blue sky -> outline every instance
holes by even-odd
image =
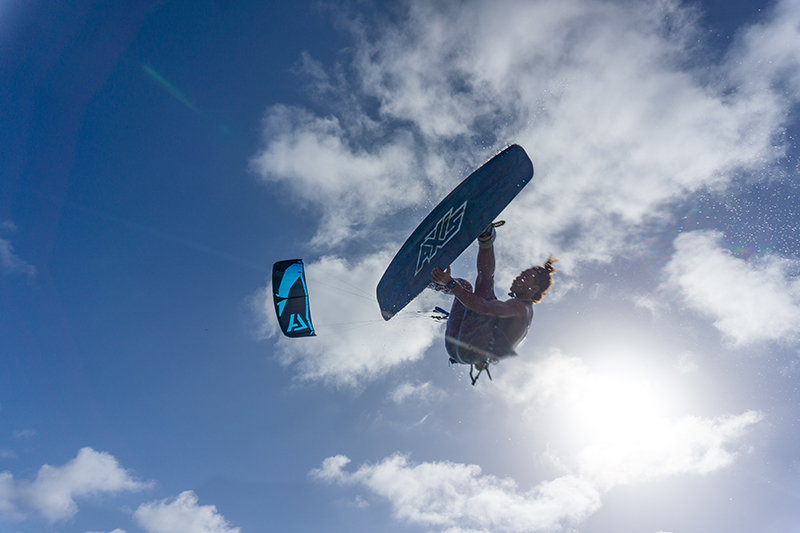
[[[792,531],[800,520],[800,362],[800,190],[797,139],[800,95],[800,5],[796,2],[556,1],[339,3],[210,1],[6,2],[0,4],[0,469],[0,532],[223,533],[261,531],[519,532],[538,531],[623,532]],[[398,247],[433,205],[475,168],[510,143],[522,144],[534,162],[535,178],[504,214],[496,246],[501,294],[517,273],[553,253],[561,258],[554,287],[540,306],[519,357],[493,367],[492,378],[470,387],[465,368],[447,366],[442,325],[423,315],[448,299],[426,292],[391,322],[381,320],[374,287]],[[305,258],[317,338],[285,339],[277,332],[268,282],[273,261]],[[453,264],[454,274],[474,278],[474,249]]]

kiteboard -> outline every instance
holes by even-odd
[[[383,318],[388,321],[426,288],[430,282],[432,269],[438,267],[443,269],[450,265],[505,208],[533,177],[533,165],[523,148],[517,145],[511,145],[488,161],[465,179],[437,205],[414,231],[397,253],[377,285],[377,297]]]

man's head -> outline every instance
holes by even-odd
[[[552,279],[551,274],[557,270],[551,265],[558,260],[551,255],[547,260],[543,266],[536,266],[524,271],[518,276],[514,280],[511,285],[509,296],[521,300],[530,301],[533,303],[539,303],[552,285]]]

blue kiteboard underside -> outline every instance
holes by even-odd
[[[511,145],[488,161],[470,175],[439,203],[414,231],[398,252],[386,270],[377,287],[377,297],[383,318],[389,320],[427,287],[431,280],[431,272],[434,267],[445,268],[451,264],[504,209],[533,177],[533,166],[524,149],[517,145]]]

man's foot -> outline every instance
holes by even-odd
[[[485,228],[479,235],[478,238],[479,247],[484,248],[489,248],[493,246],[493,243],[496,237],[496,233],[495,228],[504,225],[505,221],[501,220],[492,223]]]

